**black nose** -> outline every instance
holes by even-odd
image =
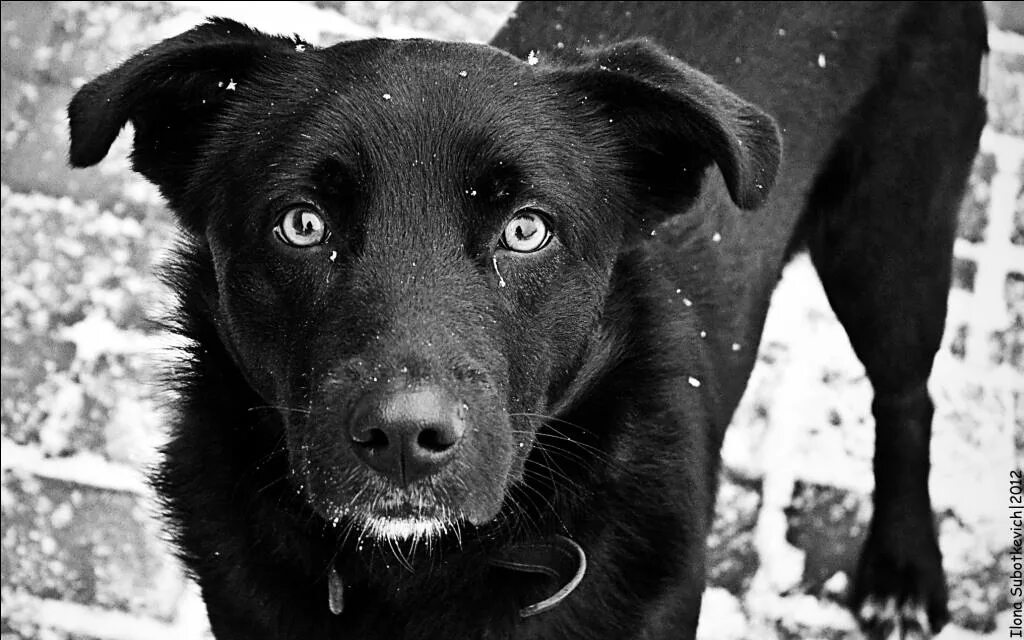
[[[358,402],[352,414],[348,427],[353,448],[357,456],[368,466],[402,485],[406,485],[437,472],[452,459],[465,432],[466,406],[436,387],[426,386],[411,389],[366,395]]]

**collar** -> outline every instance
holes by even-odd
[[[563,585],[550,596],[520,609],[519,614],[522,619],[548,611],[558,605],[577,588],[582,581],[587,569],[586,554],[580,545],[568,537],[557,535],[543,541],[512,545],[499,556],[489,561],[492,565],[509,570],[542,574]],[[333,614],[340,615],[344,608],[344,584],[336,569],[332,568],[328,577],[328,605]]]
[[[557,535],[545,541],[513,545],[500,556],[491,560],[490,564],[510,570],[543,574],[563,585],[549,597],[520,609],[519,616],[525,618],[545,612],[559,604],[579,586],[587,570],[587,557],[581,546],[573,540],[565,536]]]

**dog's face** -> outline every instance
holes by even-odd
[[[256,91],[259,98],[231,105],[210,148],[204,193],[220,204],[204,230],[217,266],[222,337],[234,346],[241,366],[268,404],[282,407],[295,477],[325,518],[354,517],[387,534],[430,530],[459,517],[482,523],[496,515],[509,482],[519,481],[538,416],[547,413],[599,317],[622,226],[614,210],[602,203],[602,167],[576,162],[588,142],[522,63],[488,48],[382,41],[304,54],[321,59],[313,79],[302,68],[282,69],[273,82],[239,83],[237,91]],[[558,123],[540,136],[537,125]]]
[[[523,470],[544,417],[566,411],[602,371],[602,323],[616,262],[643,228],[694,199],[704,171],[717,164],[737,205],[755,207],[773,182],[779,143],[770,119],[699,74],[645,45],[633,43],[585,56],[560,67],[533,66],[489,47],[418,41],[364,41],[318,50],[290,40],[260,35],[232,22],[214,22],[159,45],[85,87],[71,106],[73,164],[97,163],[126,119],[136,126],[134,166],[157,184],[213,262],[217,290],[208,292],[220,339],[265,405],[279,408],[294,482],[323,519],[357,524],[376,536],[398,538],[434,535],[463,520],[480,525],[496,518],[512,485],[530,481]]]

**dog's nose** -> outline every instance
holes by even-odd
[[[378,394],[369,394],[360,399],[353,412],[348,427],[352,445],[357,456],[369,467],[405,486],[436,472],[452,459],[465,432],[466,405],[436,387],[427,386]]]

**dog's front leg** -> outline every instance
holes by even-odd
[[[816,184],[809,205],[810,250],[829,299],[871,381],[875,393],[872,409],[876,424],[874,511],[850,602],[869,639],[927,639],[948,621],[947,590],[928,486],[933,405],[926,386],[943,335],[957,211],[985,118],[984,100],[976,96],[977,64],[984,46],[984,22],[979,7],[964,7],[962,21],[974,38],[945,48],[915,40],[906,59],[892,64],[895,81],[877,86],[868,93]],[[922,15],[913,28],[952,29],[938,17]]]

